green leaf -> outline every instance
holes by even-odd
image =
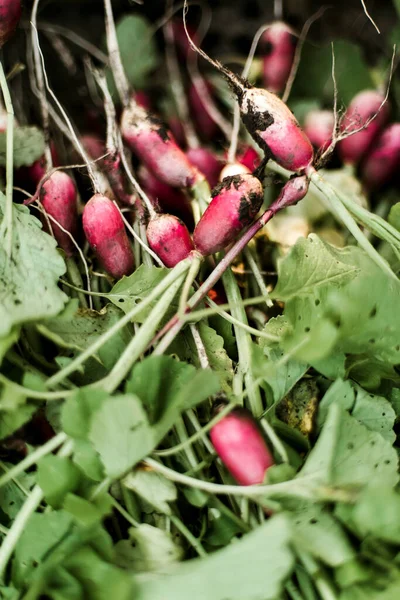
[[[337,521],[327,508],[315,503],[301,502],[297,501],[290,506],[290,517],[293,523],[293,539],[300,552],[308,552],[327,565],[331,567],[337,567],[346,563],[355,558],[356,554],[345,532]]]
[[[117,36],[122,63],[127,77],[130,83],[135,87],[141,88],[145,86],[152,72],[159,64],[159,58],[153,30],[150,24],[143,16],[131,14],[122,18],[117,24],[116,28]],[[110,89],[114,91],[114,86]]]
[[[26,490],[27,494],[31,490],[35,482],[35,475],[31,473],[23,473],[14,480],[10,481],[3,486],[2,486],[0,494],[0,509],[8,516],[10,520],[14,519],[25,502],[26,496],[23,490]],[[13,465],[5,462],[4,465],[8,469],[13,467]]]
[[[367,358],[375,367],[372,371],[369,364],[369,387],[378,386],[381,378],[396,379],[397,375],[390,365],[398,365],[400,358],[400,326],[395,307],[400,303],[400,282],[393,280],[377,267],[363,251],[356,247],[349,247],[338,250],[322,242],[315,236],[311,236],[306,240],[300,240],[280,265],[278,283],[274,295],[286,301],[285,316],[291,327],[281,344],[284,349],[294,354],[297,358],[314,364],[323,359],[328,360],[330,356],[339,357],[339,367],[344,354],[352,376],[358,380],[354,365]],[[311,271],[307,265],[308,260],[313,267]],[[364,368],[364,380],[368,370]]]
[[[43,132],[36,127],[31,126],[14,127],[14,146],[13,165],[15,169],[24,166],[30,166],[43,155],[45,147],[45,142]],[[0,132],[0,166],[5,167],[7,154],[6,147],[6,140],[7,136],[6,132]]]
[[[92,548],[86,546],[73,553],[67,560],[65,565],[70,573],[80,581],[83,587],[85,600],[109,600],[113,598],[120,600],[130,600],[135,597],[133,580],[128,574],[114,565],[104,561]]]
[[[66,494],[75,490],[79,484],[80,480],[80,472],[68,458],[51,455],[47,455],[40,460],[38,464],[37,482],[44,494],[46,501],[54,508],[59,508],[62,504]]]
[[[0,440],[4,439],[20,428],[25,423],[30,419],[33,414],[37,409],[37,404],[31,403],[26,403],[26,397],[10,385],[1,383],[0,386]]]
[[[0,366],[8,350],[18,341],[20,333],[20,327],[16,327],[11,329],[8,334],[0,338]]]
[[[371,485],[364,490],[359,497],[357,503],[353,506],[347,506],[341,505],[336,509],[336,513],[339,518],[343,518],[344,523],[351,522],[351,530],[361,539],[371,536],[392,544],[400,545],[400,526],[398,517],[400,509],[400,495],[390,487]]]
[[[192,365],[176,360],[170,356],[163,355],[146,357],[143,361],[136,364],[133,368],[130,376],[126,383],[125,392],[134,394],[140,398],[147,412],[150,423],[155,424],[161,417],[167,408],[170,408],[175,402],[175,397],[178,391],[183,387],[194,377],[196,370]]]
[[[316,289],[327,285],[334,286],[342,285],[355,277],[358,271],[357,266],[353,264],[350,255],[353,249],[337,249],[323,241],[314,234],[310,234],[307,238],[300,238],[285,258],[280,262],[278,283],[271,296],[280,300],[287,301],[298,296],[309,295],[314,296]]]
[[[193,407],[219,391],[220,385],[218,375],[207,369],[198,371],[192,366],[176,360],[170,356],[146,357],[142,362],[135,365],[126,386],[126,390],[139,396],[148,414],[149,421],[153,426],[153,432],[156,444],[161,441],[183,411]]]
[[[132,394],[121,396],[117,396],[106,400],[93,416],[90,429],[89,437],[100,456],[106,472],[107,476],[114,478],[120,477],[151,452],[155,445],[154,435],[147,418],[146,414],[138,397]]]
[[[281,348],[264,345],[262,354],[255,344],[251,347],[253,351],[252,355],[254,366],[254,374],[257,378],[262,377],[267,384],[271,392],[271,403],[277,403],[290,391],[299,379],[306,373],[309,368],[307,364],[288,357]]]
[[[143,299],[147,297],[154,287],[160,283],[168,273],[168,269],[142,265],[131,275],[123,278],[115,284],[110,293],[109,300],[126,313],[131,310]],[[134,322],[142,323],[148,315],[157,302],[157,299],[133,319]]]
[[[70,436],[77,439],[87,439],[89,434],[91,421],[94,414],[110,396],[102,390],[85,388],[79,390],[67,400],[62,409],[62,426],[65,432]]]
[[[56,249],[56,243],[53,238],[41,230],[40,222],[29,214],[29,210],[25,206],[13,205],[12,251],[11,258],[8,258],[4,246],[0,246],[0,280],[2,284],[0,290],[0,338],[8,336],[15,326],[24,323],[52,317],[59,313],[63,307],[67,297],[57,286],[59,277],[65,273],[65,264]],[[5,200],[3,195],[0,195],[0,218],[4,217]]]
[[[129,530],[131,541],[124,540],[116,544],[117,562],[121,567],[127,568],[138,573],[163,571],[171,565],[182,560],[184,554],[182,547],[178,545],[171,534],[148,524],[144,523],[135,528]]]
[[[89,528],[101,522],[106,515],[110,514],[112,505],[111,498],[107,495],[97,496],[94,502],[89,501],[72,493],[67,493],[64,500],[63,509],[69,513],[79,525]]]
[[[142,509],[145,513],[158,512],[162,514],[171,514],[171,509],[168,502],[174,502],[177,498],[177,491],[176,486],[162,475],[153,471],[148,471],[137,468],[134,472],[127,475],[122,482],[125,487],[133,491],[143,500]]]
[[[220,375],[221,385],[226,393],[231,392],[231,384],[233,377],[233,367],[232,362],[224,348],[224,339],[213,329],[201,321],[197,326],[201,338],[212,370]],[[191,363],[197,368],[201,367],[197,349],[191,331],[187,328],[177,336],[169,348],[168,353],[177,355],[182,360]]]
[[[332,67],[332,50],[331,45],[319,46],[306,42],[302,52],[302,56],[293,89],[293,96],[298,96],[304,98],[324,98],[332,102],[333,94]],[[342,40],[334,40],[335,66],[335,76],[337,84],[339,101],[348,104],[357,93],[365,89],[373,88],[374,86],[368,67],[363,57],[360,45]]]
[[[44,560],[47,554],[68,532],[72,530],[72,517],[63,511],[54,511],[45,513],[34,513],[27,522],[17,543],[12,568],[12,579],[15,585],[19,586],[27,576],[30,571]]]
[[[310,477],[327,485],[348,486],[363,486],[373,482],[389,486],[395,486],[400,478],[397,471],[398,463],[397,452],[388,441],[375,431],[370,431],[345,411],[337,404],[331,404],[321,433],[314,447],[311,451],[298,477]]]
[[[156,577],[148,575],[138,576],[137,600],[205,600],[261,600],[273,600],[280,596],[283,583],[293,568],[293,556],[289,548],[290,536],[289,522],[282,516],[276,516],[235,543],[204,558],[187,561],[169,570],[168,574]]]
[[[62,348],[75,350],[68,353],[68,358],[73,358],[91,345],[109,329],[118,322],[124,314],[112,304],[108,304],[99,312],[87,309],[79,309],[71,311],[69,305],[63,313],[54,319],[49,320],[43,325],[38,326],[40,333]],[[126,326],[118,331],[113,337],[100,348],[95,356],[85,363],[85,383],[89,383],[107,374],[117,361],[133,336],[133,332],[130,326]],[[69,303],[75,306],[75,300]]]

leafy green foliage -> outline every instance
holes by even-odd
[[[119,321],[123,312],[110,303],[99,312],[93,310],[77,308],[77,301],[71,301],[64,311],[54,319],[48,320],[43,324],[39,326],[40,333],[59,346],[69,359],[72,359],[95,342],[109,329]],[[87,384],[104,377],[114,365],[131,339],[133,334],[130,325],[121,329],[107,342],[99,349],[97,354],[87,360],[84,367],[84,376],[78,375],[74,378],[82,384]]]
[[[13,160],[14,168],[18,168],[24,166],[30,166],[43,155],[45,147],[45,141],[43,132],[36,127],[30,126],[23,126],[19,127],[14,127],[14,151]],[[6,140],[7,136],[6,132],[0,132],[0,166],[6,166]]]
[[[326,98],[330,102],[333,96],[332,65],[332,49],[330,44],[319,46],[317,50],[313,44],[306,42],[303,49],[302,57],[293,90],[293,95],[305,98],[312,97]],[[335,40],[333,49],[335,56],[335,74],[337,85],[339,102],[347,105],[358,92],[373,87],[371,75],[358,45],[344,40]],[[315,59],[317,51],[318,60]]]
[[[205,597],[209,600],[238,600],[275,599],[280,593],[283,580],[291,570],[293,562],[292,554],[289,548],[290,530],[287,520],[282,517],[273,517],[270,521],[237,542],[203,559],[189,561],[172,570],[166,576],[138,578],[138,591],[140,600],[179,600],[187,598],[189,589],[192,600],[199,600]]]
[[[346,354],[349,370],[359,383],[376,388],[382,378],[396,378],[396,373],[389,368],[399,362],[400,352],[398,323],[394,308],[399,300],[400,284],[390,279],[359,248],[349,247],[338,250],[321,241],[314,234],[305,239],[300,239],[280,265],[278,284],[274,291],[274,296],[285,301],[285,316],[291,326],[291,331],[287,334],[284,348],[293,352],[295,356],[318,366],[318,361],[332,355]],[[368,373],[368,364],[365,368],[367,372],[355,371],[352,356],[356,361],[365,360],[374,365],[373,380]]]
[[[117,24],[116,29],[121,58],[125,73],[130,83],[135,87],[141,88],[146,86],[152,71],[156,68],[159,62],[159,58],[157,48],[152,29],[149,23],[143,16],[135,14],[131,14],[122,18]],[[113,80],[109,72],[108,82],[113,92],[114,89]]]
[[[61,257],[56,250],[56,242],[47,234],[41,230],[40,222],[34,217],[30,215],[26,207],[13,205],[12,251],[9,259],[4,246],[0,246],[0,339],[8,335],[18,325],[31,321],[53,317],[61,311],[67,299],[65,295],[57,286],[58,278],[65,273],[65,266]],[[4,196],[0,196],[0,217],[4,218],[5,203]]]

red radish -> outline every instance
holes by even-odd
[[[132,249],[128,239],[123,220],[119,211],[113,202],[103,195],[98,193],[93,196],[85,206],[83,213],[83,227],[87,241],[94,251],[105,270],[112,276],[118,279],[125,275],[129,275],[134,270],[134,262]]]
[[[214,120],[212,119],[202,98],[199,94],[195,85],[192,83],[188,92],[188,96],[191,114],[198,133],[204,141],[212,141],[218,131],[218,127]],[[203,79],[203,84],[211,97],[214,93],[213,85],[208,81]]]
[[[163,214],[151,219],[147,227],[146,233],[148,242],[150,247],[159,257],[167,267],[173,267],[188,256],[194,248],[189,232],[183,222],[178,218],[172,215]]]
[[[158,179],[143,165],[141,165],[138,171],[139,179],[146,193],[152,197],[160,206],[164,210],[167,212],[177,212],[186,217],[191,215],[191,209],[189,201],[181,190],[172,187],[164,183]]]
[[[236,154],[236,158],[238,162],[245,166],[252,172],[260,165],[261,161],[260,157],[258,153],[252,146],[248,145],[243,145]]]
[[[151,106],[151,100],[148,94],[142,90],[137,90],[133,95],[134,100],[135,100],[138,105],[143,107],[144,108],[148,111],[150,111],[152,107]]]
[[[180,19],[176,19],[172,21],[173,25],[173,35],[175,43],[177,48],[180,52],[183,58],[187,58],[188,54],[192,51],[189,43],[187,37],[182,21]],[[189,34],[191,39],[195,41],[197,38],[197,32],[191,25],[187,26]]]
[[[395,123],[390,125],[385,129],[374,143],[370,153],[367,156],[362,166],[362,178],[367,187],[372,190],[380,187],[389,182],[400,166],[400,123]]]
[[[226,247],[252,220],[258,212],[263,202],[263,188],[261,182],[251,174],[244,174],[225,178],[212,192],[212,200],[195,228],[193,238],[196,249],[203,255],[208,255],[219,251]]]
[[[292,67],[296,46],[296,39],[291,29],[284,22],[276,22],[269,27],[262,36],[261,41],[263,48],[263,55],[262,59],[263,69],[264,86],[270,91],[276,93],[282,92],[285,87],[288,78]]]
[[[182,125],[181,121],[178,116],[171,116],[168,121],[169,127],[174,138],[177,142],[179,146],[184,147],[186,146],[186,138],[184,129]]]
[[[190,148],[186,153],[187,156],[192,164],[196,166],[205,176],[211,188],[215,187],[219,180],[219,176],[222,166],[220,161],[211,150],[204,148]]]
[[[254,485],[263,483],[267,471],[274,463],[273,457],[265,441],[262,433],[257,423],[249,411],[242,408],[236,408],[210,429],[210,437],[216,451],[221,460],[236,481],[241,485]]]
[[[264,151],[267,157],[272,158],[281,166],[291,171],[300,173],[311,169],[313,161],[313,147],[305,134],[301,129],[294,115],[284,103],[274,94],[265,90],[251,86],[249,82],[239,77],[220,63],[212,59],[204,52],[190,41],[191,45],[198,53],[215,67],[227,80],[237,98],[242,119],[248,131],[256,142]]]
[[[302,172],[313,163],[313,148],[308,138],[302,130],[293,114],[285,104],[276,96],[266,90],[255,88],[246,83],[233,85],[238,97],[242,119],[248,131],[263,150],[281,166],[291,171]]]
[[[173,187],[184,188],[190,188],[200,181],[204,180],[204,176],[194,167],[176,143],[170,132],[161,121],[131,100],[129,104],[122,113],[121,130],[124,139],[128,145],[154,174],[162,181]]]
[[[101,138],[91,134],[86,134],[81,136],[80,140],[84,148],[91,158],[95,160],[107,153],[106,152],[105,142]]]
[[[10,38],[13,34],[20,20],[22,10],[21,5],[21,0],[0,0],[0,47],[2,47]]]
[[[77,233],[78,216],[77,211],[77,194],[74,182],[64,171],[55,171],[50,178],[45,181],[40,190],[40,200],[46,212],[52,217],[66,230],[75,238]],[[71,239],[57,224],[50,220],[51,228],[58,243],[68,256],[71,256],[76,249]],[[46,224],[45,217],[42,221]]]
[[[136,197],[132,191],[130,183],[123,168],[121,158],[118,152],[114,153],[108,153],[104,142],[98,137],[89,134],[81,137],[81,141],[86,151],[92,159],[98,159],[102,156],[105,156],[99,163],[103,168],[112,190],[118,200],[125,204],[130,206],[135,203]]]
[[[341,132],[350,132],[356,130],[361,127],[371,118],[377,113],[377,115],[365,129],[346,138],[340,141],[338,145],[340,155],[344,163],[356,165],[364,156],[368,151],[379,132],[388,120],[390,113],[390,107],[387,101],[382,107],[384,99],[383,93],[373,90],[366,90],[355,96],[347,109],[340,126]]]
[[[330,110],[312,110],[307,114],[303,127],[304,131],[315,148],[320,150],[322,152],[328,148],[332,140],[334,125],[334,113]]]
[[[274,214],[282,209],[295,204],[304,198],[308,192],[309,184],[308,178],[304,175],[300,176],[295,176],[288,180],[282,189],[277,199],[273,202],[269,208],[270,211]]]

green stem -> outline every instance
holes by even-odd
[[[52,392],[48,392],[33,390],[20,385],[8,379],[0,372],[0,382],[14,390],[18,393],[23,395],[30,399],[35,400],[43,400],[50,401],[64,399],[74,393],[74,390],[63,390]]]
[[[92,387],[103,389],[111,393],[117,388],[133,365],[143,352],[154,336],[160,322],[169,308],[183,281],[185,273],[181,272],[180,276],[172,283],[153,309],[134,337],[123,352],[120,358],[107,377],[91,385]]]
[[[81,288],[83,287],[83,283],[81,275],[74,259],[69,256],[66,260],[67,272],[70,279],[71,283],[77,287]],[[78,291],[79,300],[83,309],[88,307],[86,296]]]
[[[186,538],[196,551],[200,557],[205,558],[207,554],[199,540],[196,538],[178,517],[174,515],[170,515],[170,520],[185,538]]]
[[[16,478],[23,472],[38,462],[41,458],[54,450],[68,439],[68,436],[63,432],[61,432],[44,444],[38,448],[0,477],[0,487],[4,486],[8,482]]]
[[[311,577],[320,595],[322,600],[338,600],[337,596],[330,581],[328,579],[324,574],[318,564],[311,555],[307,553],[302,550],[302,551],[298,553],[299,557],[303,564],[306,570]]]
[[[262,295],[264,296],[267,307],[273,307],[273,302],[269,297],[269,293],[267,289],[262,275],[256,260],[253,255],[252,250],[247,246],[244,251],[245,256],[255,279],[260,290]]]
[[[200,256],[195,256],[193,260],[184,283],[181,294],[179,303],[178,314],[181,318],[184,314],[192,285],[196,278],[198,274],[200,267],[202,259]]]
[[[152,454],[159,456],[170,456],[176,454],[203,437],[206,432],[207,432],[217,423],[224,417],[231,412],[236,405],[232,403],[227,405],[211,420],[200,430],[195,433],[190,437],[186,439],[180,443],[170,448],[163,450],[156,451]]]
[[[304,477],[300,479],[269,485],[253,485],[247,486],[218,484],[190,477],[175,471],[150,458],[146,458],[145,461],[150,467],[172,481],[212,494],[235,495],[250,498],[255,498],[259,496],[272,497],[280,497],[284,494],[291,497],[311,499],[315,500],[317,488],[311,485],[312,477]]]
[[[0,579],[3,578],[5,569],[14,551],[15,547],[31,516],[39,506],[43,498],[43,493],[41,487],[36,485],[31,492],[14,520],[10,529],[0,548]],[[58,454],[60,457],[67,457],[73,452],[73,442],[69,440],[62,446]]]
[[[263,411],[263,406],[259,386],[253,386],[254,378],[252,370],[251,349],[251,339],[249,334],[240,327],[234,326],[239,358],[238,368],[239,372],[243,375],[245,386],[248,391],[248,398],[251,410],[256,417],[261,415]],[[246,313],[242,305],[242,300],[239,288],[231,269],[227,269],[222,277],[228,301],[231,307],[232,316],[239,321],[248,326]]]
[[[0,227],[0,239],[5,239],[5,247],[8,257],[11,257],[12,245],[13,209],[13,166],[14,144],[14,112],[11,98],[2,63],[0,61],[0,84],[4,99],[7,112],[6,150],[6,200],[4,218]]]
[[[148,306],[184,273],[190,265],[190,259],[180,263],[154,288],[150,294],[109,329],[82,353],[78,356],[65,367],[47,380],[46,387],[52,387],[56,385],[73,372],[119,331],[129,323],[138,314],[146,307]],[[155,317],[149,316],[143,324],[141,330],[147,324],[151,323],[151,319]],[[131,344],[127,345],[130,349]]]
[[[135,528],[140,526],[140,523],[133,518],[122,506],[115,498],[112,498],[112,503],[115,509]]]

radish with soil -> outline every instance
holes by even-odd
[[[240,232],[251,222],[258,212],[263,202],[263,188],[260,180],[250,174],[244,174],[225,178],[212,192],[212,200],[196,227],[194,233],[193,238],[196,249],[204,256],[220,251],[235,239]]]

